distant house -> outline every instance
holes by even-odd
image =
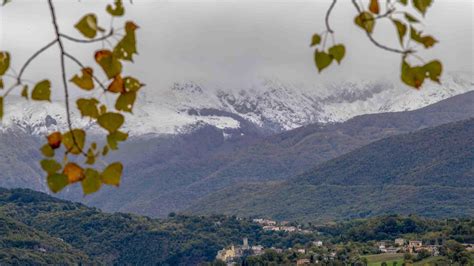
[[[304,249],[298,249],[296,250],[298,253],[305,254],[306,250]]]
[[[399,247],[394,247],[390,246],[392,247],[388,247],[385,249],[385,253],[388,253],[393,254],[397,253],[400,249]]]
[[[233,260],[236,256],[237,258],[236,250],[233,244],[229,249],[225,249],[219,250],[216,257],[217,260],[221,260],[225,262],[227,262]]]
[[[395,238],[395,244],[400,246],[404,246],[405,242],[405,239],[401,238],[397,238],[396,240]]]
[[[284,226],[280,227],[280,230],[288,232],[293,232],[297,231],[297,228],[293,226]]]
[[[422,241],[416,240],[410,240],[408,246],[412,248],[415,248],[422,247]]]
[[[308,259],[299,259],[296,261],[296,265],[310,265],[310,260]]]
[[[251,248],[253,256],[254,255],[260,255],[264,253],[264,247],[260,245],[255,245],[257,246],[252,246]]]
[[[323,246],[323,242],[321,241],[313,241],[313,245],[318,246],[316,247],[320,247]]]
[[[280,231],[280,227],[276,226],[268,225],[264,226],[263,225],[263,230],[270,231]]]

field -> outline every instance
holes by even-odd
[[[403,258],[403,254],[379,254],[375,255],[364,256],[368,261],[368,266],[380,266],[382,262],[386,262],[388,266],[393,266],[395,261],[396,265],[400,266],[402,265],[404,260]]]

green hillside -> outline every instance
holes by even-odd
[[[404,214],[415,214],[429,217],[474,216],[474,119],[465,121],[449,124],[412,133],[387,138],[368,145],[320,165],[311,171],[284,182],[244,184],[238,187],[217,192],[194,205],[187,211],[196,214],[225,213],[246,216],[266,216],[278,219],[323,220],[364,217],[393,213]]]

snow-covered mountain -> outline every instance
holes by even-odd
[[[445,74],[442,86],[431,83],[419,91],[406,88],[386,82],[347,82],[323,86],[298,86],[275,80],[262,80],[247,88],[224,88],[207,84],[188,82],[176,83],[166,89],[153,91],[146,87],[138,100],[133,115],[128,116],[125,128],[131,135],[162,134],[174,134],[187,132],[202,125],[211,125],[224,130],[234,130],[249,122],[266,131],[277,132],[291,129],[312,123],[340,122],[361,114],[413,110],[474,89],[472,74],[462,73]],[[5,116],[1,124],[1,129],[18,128],[30,134],[42,134],[66,127],[64,104],[60,102],[46,103],[28,102],[23,99],[10,97],[5,104]],[[93,131],[100,129],[90,121],[81,118],[76,111],[73,116],[73,123],[75,127],[88,128]]]

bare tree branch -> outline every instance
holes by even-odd
[[[327,30],[329,33],[333,33],[333,31],[330,26],[329,22],[329,18],[332,11],[337,1],[338,0],[333,0],[333,1],[326,14],[325,21],[326,26]]]
[[[92,43],[96,42],[103,41],[112,36],[113,36],[114,32],[114,31],[112,28],[109,33],[99,38],[89,40],[85,39],[80,39],[66,35],[66,34],[59,33],[59,36],[71,41],[81,43]]]
[[[376,46],[380,48],[388,51],[405,55],[415,52],[412,50],[402,50],[394,48],[389,47],[382,44],[375,40],[371,33],[370,33],[366,30],[364,30],[370,41]],[[353,5],[354,5],[358,12],[359,13],[363,12],[362,11],[359,6],[356,2],[356,0],[352,0]]]
[[[66,52],[64,52],[64,56],[65,56],[73,61],[81,67],[81,68],[85,68],[85,67],[77,58],[70,54]],[[103,83],[94,75],[91,75],[92,77],[99,85],[104,91],[107,91],[107,89]]]

